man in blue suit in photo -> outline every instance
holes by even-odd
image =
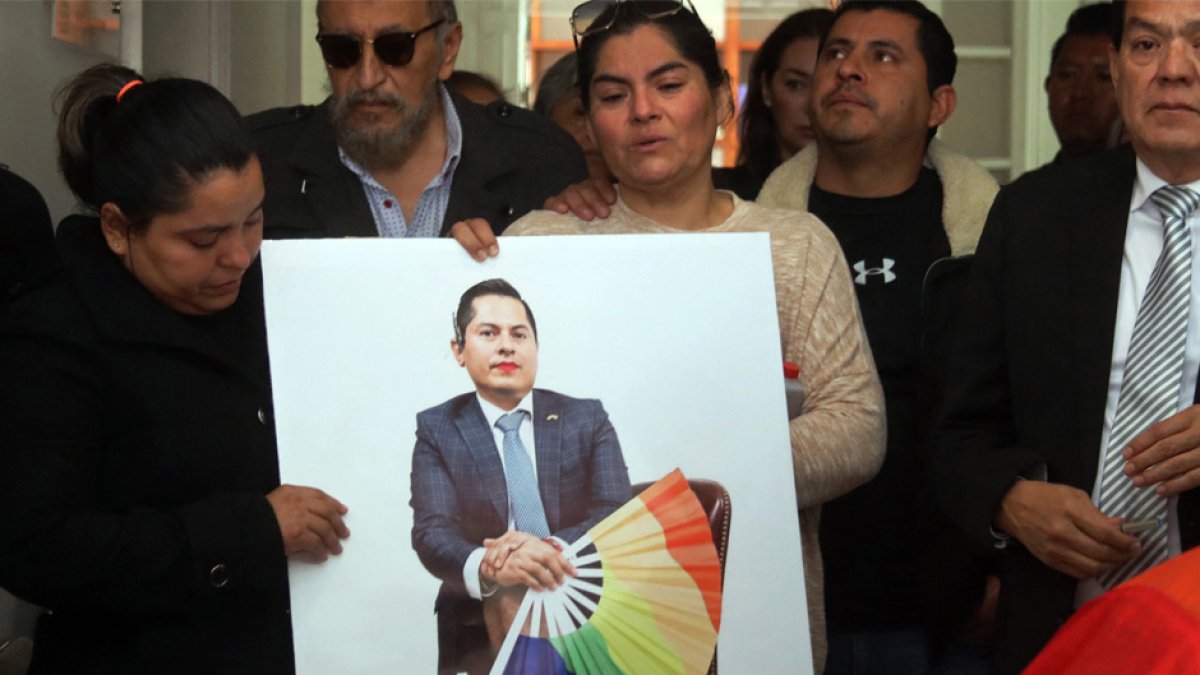
[[[488,640],[482,619],[484,597],[555,588],[575,571],[559,551],[631,498],[630,482],[616,434],[600,402],[573,398],[533,387],[537,371],[538,345],[536,323],[528,305],[507,281],[492,278],[472,286],[460,297],[451,349],[474,383],[476,389],[418,414],[412,474],[413,546],[425,568],[444,582],[434,608],[438,615],[439,669]]]

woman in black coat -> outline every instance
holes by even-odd
[[[96,215],[68,217],[58,228],[58,248],[63,269],[15,301],[0,334],[0,586],[50,610],[38,623],[32,672],[209,673],[285,673],[293,670],[285,556],[299,554],[319,559],[341,551],[346,507],[317,489],[279,485],[257,255],[262,235],[263,177],[238,113],[216,90],[200,82],[176,78],[145,82],[130,69],[107,65],[91,68],[63,88],[59,126],[60,166],[74,193]]]

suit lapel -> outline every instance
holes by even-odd
[[[1076,413],[1081,445],[1078,449],[1082,483],[1091,486],[1096,475],[1111,366],[1112,346],[1126,230],[1135,172],[1133,152],[1125,150],[1092,165],[1093,170],[1079,185],[1086,185],[1078,195],[1062,200],[1069,216],[1064,218],[1068,239],[1066,257],[1070,271],[1072,324],[1071,329],[1075,357],[1077,395],[1073,397],[1078,406]]]
[[[340,162],[334,133],[327,120],[327,102],[310,116],[304,131],[287,161],[304,179],[298,196],[316,216],[316,222],[325,225],[325,237],[366,237],[379,236],[363,187],[358,178]]]
[[[494,437],[476,398],[472,394],[455,417],[454,422],[468,448],[481,479],[483,488],[503,523],[508,523],[508,501],[506,481],[503,466],[498,455]]]
[[[534,424],[538,480],[540,492],[548,524],[552,532],[559,529],[560,507],[559,503],[563,425],[561,399],[546,391],[534,389],[534,405],[535,415]]]

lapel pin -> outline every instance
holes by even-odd
[[[550,414],[546,416],[546,421],[556,421],[560,418],[558,414]]]

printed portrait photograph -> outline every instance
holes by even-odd
[[[318,487],[348,506],[345,551],[323,563],[289,562],[297,671],[472,673],[575,672],[707,672],[714,659],[726,672],[811,672],[811,652],[775,298],[767,236],[750,235],[537,237],[502,240],[502,254],[484,263],[473,261],[453,241],[336,241],[268,242],[263,253],[268,331],[282,482]]]

